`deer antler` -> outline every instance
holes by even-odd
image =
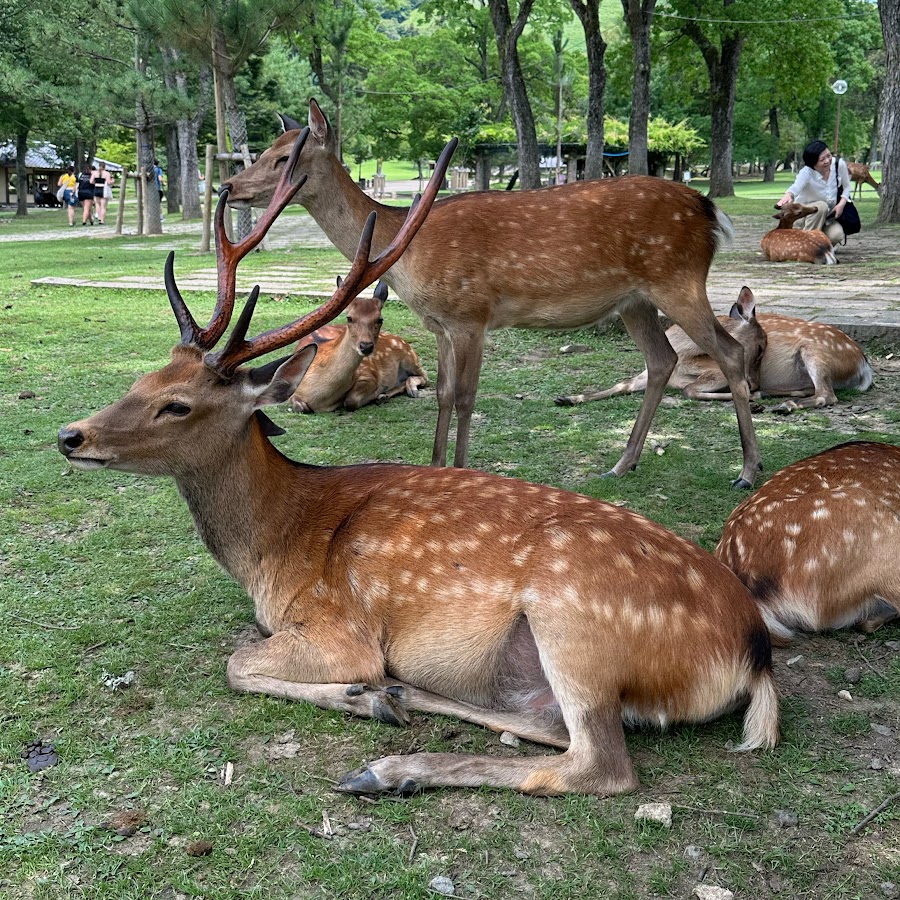
[[[228,341],[221,351],[206,354],[205,363],[224,376],[229,376],[242,364],[265,354],[279,349],[305,336],[337,316],[363,289],[377,280],[399,259],[425,220],[437,195],[458,140],[454,138],[449,142],[440,155],[431,178],[423,194],[415,197],[403,225],[387,248],[373,260],[369,258],[376,217],[374,210],[369,216],[365,224],[351,269],[343,281],[339,280],[337,289],[326,303],[290,324],[263,333],[247,341],[246,335],[259,293],[258,287],[254,288]],[[234,298],[234,272],[230,274],[231,306]],[[266,228],[273,221],[277,212],[267,220]]]
[[[293,172],[309,133],[309,127],[303,129],[294,144],[270,203],[249,235],[237,243],[232,243],[225,234],[224,217],[227,204],[228,189],[221,191],[215,213],[215,230],[218,276],[217,302],[208,326],[204,329],[200,329],[185,303],[176,285],[174,275],[174,251],[169,254],[165,266],[165,284],[168,296],[180,328],[182,344],[194,344],[202,350],[209,350],[216,344],[228,326],[233,312],[236,289],[236,272],[239,262],[260,243],[277,217],[290,202],[306,181],[307,175],[302,175],[295,185],[291,183]]]

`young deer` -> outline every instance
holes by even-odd
[[[871,367],[860,345],[839,329],[830,325],[777,314],[755,314],[755,301],[748,287],[744,287],[728,318],[720,317],[722,324],[744,348],[749,388],[763,396],[794,397],[771,409],[773,413],[786,414],[800,408],[832,406],[838,401],[834,389],[868,390],[874,377]],[[696,400],[731,400],[724,377],[716,364],[693,343],[677,325],[667,331],[668,338],[680,358],[668,386],[681,389],[686,397]],[[621,382],[606,390],[557,398],[559,405],[573,405],[644,390],[647,378],[646,370],[639,375]]]
[[[714,554],[737,574],[757,600],[774,640],[785,644],[796,630],[813,631],[842,628],[856,623],[869,632],[900,614],[900,569],[896,563],[900,550],[900,447],[871,442],[844,444],[781,469],[753,495],[740,504],[728,520]]]
[[[767,260],[776,262],[791,261],[827,264],[836,264],[837,260],[832,243],[823,231],[794,229],[792,224],[799,219],[816,212],[815,207],[794,202],[784,206],[772,217],[780,221],[777,227],[763,236],[761,243],[764,256]]]
[[[867,165],[866,164],[847,161],[848,172],[851,181],[854,185],[853,192],[854,197],[861,196],[863,184],[870,184],[880,196],[880,184],[873,178]]]
[[[419,236],[384,279],[437,336],[438,364],[437,387],[438,419],[431,465],[445,465],[450,422],[454,407],[457,415],[455,466],[466,467],[470,425],[487,330],[508,327],[567,329],[588,326],[617,312],[644,356],[650,374],[642,406],[623,454],[609,474],[622,476],[636,466],[653,417],[677,358],[659,325],[657,310],[662,310],[719,364],[734,395],[744,461],[737,486],[750,487],[761,465],[750,409],[741,348],[716,321],[706,295],[706,277],[717,246],[734,233],[730,221],[712,202],[689,188],[659,178],[635,176],[574,183],[531,191],[467,193],[437,202]],[[375,247],[385,246],[400,225],[400,213],[373,200],[360,190],[336,157],[333,131],[314,99],[309,105],[309,138],[301,161],[309,180],[296,196],[339,250],[349,257],[368,214],[378,210]],[[253,165],[239,173],[228,186],[231,206],[266,206],[300,123],[282,116],[286,131]]]
[[[668,382],[668,387],[682,390],[685,397],[694,400],[729,400],[733,398],[728,391],[728,384],[718,365],[691,340],[680,326],[672,326],[666,332],[666,337],[678,356],[677,364]],[[760,379],[760,366],[766,347],[766,334],[755,315],[755,299],[749,288],[744,286],[727,317],[718,317],[722,327],[743,346],[746,370],[745,377],[750,390],[757,391]],[[622,394],[645,391],[649,375],[646,370],[605,390],[558,397],[555,402],[563,406],[572,406],[603,399]]]
[[[342,407],[353,411],[377,400],[382,401],[404,393],[411,397],[418,397],[418,388],[427,384],[427,377],[413,348],[401,337],[381,332],[383,307],[387,297],[387,285],[380,281],[372,297],[356,297],[346,309],[346,325],[327,325],[313,333],[305,343],[316,343],[318,350],[315,359],[289,402],[292,409],[301,413],[330,412]]]
[[[373,262],[367,262],[375,221],[368,219],[350,274],[327,304],[292,324],[245,341],[256,289],[223,350],[211,350],[228,325],[234,303],[234,266],[265,233],[260,228],[235,248],[224,236],[222,202],[215,221],[220,259],[220,300],[209,327],[200,331],[175,287],[170,256],[166,285],[183,334],[168,366],[138,380],[124,399],[59,433],[59,450],[80,470],[107,468],[174,478],[211,553],[251,596],[263,640],[235,651],[227,665],[233,689],[298,700],[399,725],[415,710],[451,715],[565,750],[559,755],[505,757],[430,752],[384,758],[344,777],[339,788],[347,792],[408,791],[435,785],[508,787],[535,794],[582,792],[606,796],[638,785],[624,739],[622,718],[657,723],[707,720],[749,699],[742,749],[774,746],[778,737],[778,699],[772,676],[770,639],[757,607],[739,579],[706,552],[633,512],[576,494],[475,471],[380,464],[324,468],[293,463],[277,451],[266,437],[276,430],[260,409],[292,395],[317,351],[314,344],[252,371],[241,364],[294,342],[334,315],[356,293],[396,262],[438,189],[449,156],[444,154],[421,203],[390,246]],[[267,226],[297,188],[290,185],[298,142],[260,225]]]

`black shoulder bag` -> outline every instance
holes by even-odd
[[[859,215],[854,204],[848,199],[841,216],[835,219],[841,226],[846,236],[859,233],[861,229],[861,223]],[[840,182],[839,173],[839,169],[840,157],[835,157],[835,175],[837,186],[837,203],[841,199],[843,188]]]

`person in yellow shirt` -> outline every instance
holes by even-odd
[[[58,181],[58,188],[64,189],[62,201],[63,205],[66,209],[70,226],[74,226],[74,212],[77,202],[75,191],[77,180],[74,174],[74,166],[70,165],[65,173],[61,175]]]

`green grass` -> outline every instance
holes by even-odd
[[[72,473],[56,450],[56,430],[120,397],[138,376],[163,364],[178,332],[162,293],[31,287],[35,274],[160,272],[165,255],[150,239],[0,243],[0,374],[0,579],[0,896],[13,900],[279,897],[426,898],[435,875],[451,876],[461,897],[614,898],[687,897],[701,874],[747,898],[781,896],[851,898],[878,896],[881,881],[900,881],[898,807],[889,808],[857,839],[848,834],[865,813],[899,788],[894,749],[877,750],[869,721],[899,729],[900,663],[883,642],[900,639],[897,625],[855,643],[847,633],[803,643],[809,666],[802,681],[784,686],[783,742],[774,753],[730,754],[724,748],[740,736],[740,718],[733,714],[708,725],[634,733],[627,738],[643,787],[627,797],[538,799],[496,791],[435,791],[402,802],[388,797],[369,804],[331,791],[333,779],[367,759],[418,749],[485,753],[541,752],[526,744],[512,752],[484,730],[440,717],[418,716],[405,731],[271,698],[233,694],[226,686],[225,665],[236,639],[252,623],[252,604],[206,552],[172,483],[111,472]],[[617,459],[641,401],[636,395],[573,409],[553,407],[550,398],[586,384],[607,384],[641,368],[640,356],[623,334],[502,332],[489,336],[471,450],[472,466],[563,487],[625,504],[711,549],[739,496],[728,485],[740,468],[739,440],[730,407],[682,402],[659,410],[650,435],[666,452],[646,452],[637,471],[621,481],[598,477]],[[418,400],[401,399],[346,415],[294,416],[279,407],[271,415],[289,430],[277,446],[294,459],[323,465],[374,459],[427,463],[436,413],[433,390]],[[825,412],[755,419],[768,472],[841,440]],[[403,305],[389,302],[385,327],[411,340],[434,378],[435,340]],[[30,776],[18,754],[35,737],[56,742],[61,764]],[[311,307],[301,300],[261,298],[254,325],[273,327]],[[638,803],[672,801],[676,818],[671,831],[639,826],[632,817]],[[838,704],[829,674],[866,660],[853,709]],[[101,824],[122,809],[143,809],[148,819],[135,836],[123,839]],[[249,271],[290,259],[330,261],[334,251],[297,251],[248,258]],[[299,747],[294,758],[269,762],[265,750],[291,730]],[[887,408],[873,415],[864,436],[897,441]],[[138,678],[129,690],[112,693],[100,679],[132,670]],[[178,257],[179,271],[211,264],[186,245]],[[190,857],[184,847],[202,837],[213,844],[211,856]],[[797,828],[777,828],[772,817],[783,808],[798,814]],[[585,354],[559,356],[559,346],[576,342],[591,348]],[[190,298],[199,318],[211,310],[212,296]],[[318,835],[325,812],[337,833],[331,841]],[[235,781],[225,788],[219,773],[230,761]],[[868,767],[877,752],[890,761],[878,772]],[[700,848],[699,862],[684,856],[688,845]]]

